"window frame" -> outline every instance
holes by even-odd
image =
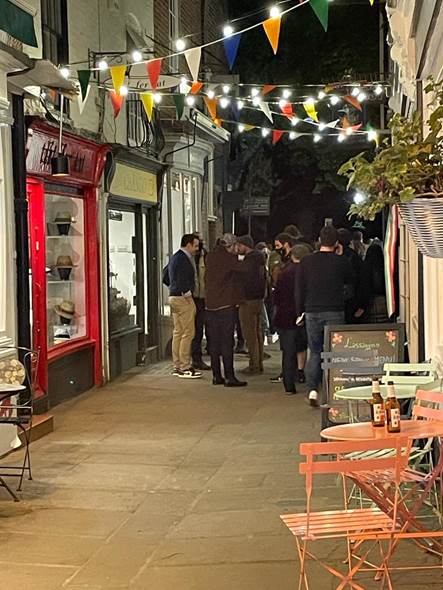
[[[180,34],[180,0],[168,0],[168,25],[169,43],[171,48],[175,51],[175,41],[179,38]],[[170,69],[175,73],[177,73],[179,69],[179,57],[180,56],[176,55],[169,60],[170,65]]]

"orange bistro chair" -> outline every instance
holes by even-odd
[[[307,509],[305,513],[281,515],[281,518],[296,539],[300,563],[299,590],[303,588],[309,590],[308,567],[308,560],[312,560],[341,581],[336,590],[348,587],[358,590],[364,590],[363,586],[354,580],[358,572],[371,571],[379,574],[384,573],[389,580],[389,575],[387,571],[380,572],[380,568],[387,570],[390,562],[385,556],[382,540],[390,539],[395,532],[400,530],[400,525],[397,521],[397,505],[402,472],[407,465],[408,439],[400,437],[395,439],[385,439],[349,442],[304,443],[300,444],[300,454],[306,456],[306,462],[300,463],[299,468],[300,473],[305,475],[306,483]],[[396,488],[393,512],[389,516],[376,506],[354,509],[348,509],[347,475],[351,476],[363,472],[380,471],[382,470],[394,471]],[[311,505],[314,475],[337,474],[342,475],[344,510],[313,511]],[[342,572],[323,561],[312,552],[311,546],[314,542],[326,539],[344,539],[347,548],[346,556],[347,572]],[[395,454],[391,456],[370,458],[347,459],[348,453],[360,453],[389,449],[395,448]],[[370,553],[378,547],[382,565],[373,565],[368,560]],[[354,557],[353,548],[355,542],[363,551],[359,557]],[[381,578],[380,585],[385,582]]]

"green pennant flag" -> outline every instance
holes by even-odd
[[[179,95],[174,95],[173,98],[175,104],[177,115],[177,119],[180,120],[182,119],[185,103],[185,96],[181,94],[177,94]]]
[[[316,15],[320,21],[325,31],[327,31],[328,27],[329,0],[311,0],[310,5]]]
[[[78,78],[80,86],[82,99],[84,101],[86,98],[90,79],[91,75],[91,70],[78,70],[77,75],[78,73]]]

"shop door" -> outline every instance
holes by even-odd
[[[159,341],[160,304],[159,287],[158,231],[157,210],[152,208],[145,208],[143,214],[143,251],[145,254],[143,283],[142,287],[144,299],[145,342],[146,348],[157,346]]]

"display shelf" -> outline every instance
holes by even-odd
[[[76,282],[77,281],[71,280],[49,280],[48,279],[47,284],[72,284]]]

